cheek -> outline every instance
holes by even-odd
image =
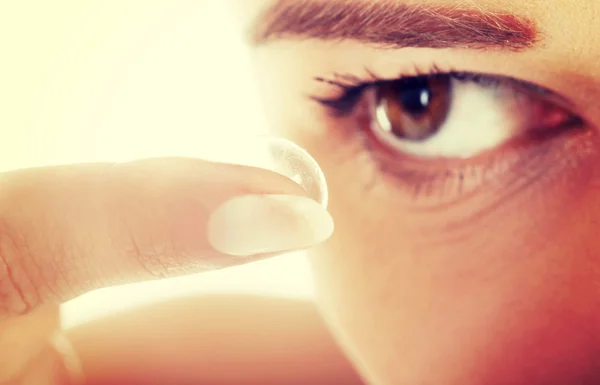
[[[330,209],[336,221],[336,232],[332,240],[311,254],[322,307],[339,338],[367,375],[380,383],[497,383],[519,383],[516,378],[540,381],[571,376],[599,365],[600,335],[600,268],[597,251],[600,245],[596,218],[600,218],[600,191],[590,187],[597,176],[593,171],[598,160],[594,154],[587,157],[569,175],[534,183],[496,201],[493,208],[482,210],[491,200],[469,200],[450,210],[414,211],[393,189],[377,188],[377,170],[360,162],[361,152],[347,140],[329,132],[327,137],[299,131],[289,131],[289,136],[309,150],[325,170],[330,189]],[[455,216],[461,216],[460,225],[447,226]]]

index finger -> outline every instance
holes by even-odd
[[[332,219],[324,208],[308,197],[296,183],[274,172],[255,168],[190,159],[171,158],[146,160],[123,164],[99,164],[53,167],[16,171],[0,175],[0,317],[28,312],[42,303],[64,301],[89,290],[105,286],[225,267],[311,246],[328,238],[333,230]]]

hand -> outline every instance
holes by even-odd
[[[222,268],[309,247],[327,239],[333,231],[333,220],[319,204],[307,198],[302,188],[287,178],[266,170],[187,159],[155,159],[122,164],[97,164],[31,169],[0,174],[0,384],[47,384],[72,383],[78,380],[77,363],[61,347],[58,313],[58,304],[85,292],[105,286]]]

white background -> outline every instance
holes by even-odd
[[[234,138],[242,133],[267,131],[238,31],[228,18],[222,1],[177,0],[37,1],[3,1],[0,7],[0,124],[2,135],[0,142],[0,168],[6,169],[62,163],[116,160],[165,155],[198,156],[198,144],[216,137]],[[196,292],[249,292],[267,295],[284,295],[308,298],[312,296],[311,276],[303,255],[293,255],[230,270],[158,282],[145,283],[93,292],[63,306],[65,326],[71,326],[106,313],[157,299]]]

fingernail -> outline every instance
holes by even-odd
[[[249,256],[266,253],[283,253],[289,251],[308,248],[324,241],[330,237],[333,232],[334,226],[332,217],[319,203],[307,197],[286,195],[246,195],[236,197],[224,203],[213,212],[208,223],[208,240],[214,249],[224,254],[239,256]]]

